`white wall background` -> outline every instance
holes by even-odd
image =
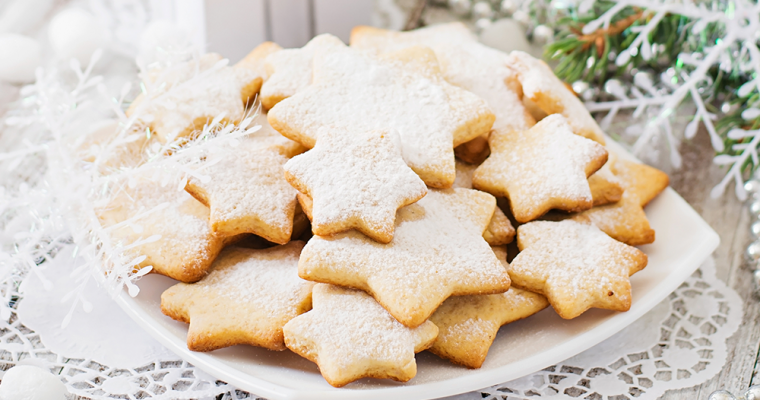
[[[312,36],[323,33],[330,33],[348,42],[351,28],[357,25],[366,25],[371,24],[374,0],[204,0],[206,50],[219,53],[234,62],[240,59],[261,42],[271,40],[286,48],[303,46]]]

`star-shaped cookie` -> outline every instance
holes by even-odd
[[[123,190],[115,194],[112,200],[97,212],[100,221],[108,231],[112,244],[126,246],[159,234],[159,240],[145,242],[131,250],[135,257],[142,255],[147,257],[135,267],[137,268],[152,266],[152,271],[173,278],[182,282],[195,282],[206,275],[213,261],[226,242],[234,238],[215,234],[209,223],[209,209],[184,191],[178,191],[175,185],[164,185],[139,175],[133,189],[125,184]],[[145,177],[159,172],[146,170]],[[152,211],[157,207],[163,207],[156,211]]]
[[[266,66],[270,76],[262,86],[260,98],[262,104],[266,109],[270,109],[279,102],[293,95],[310,84],[312,79],[312,64],[316,49],[328,49],[332,47],[344,47],[343,41],[330,34],[322,34],[312,38],[303,48],[286,49],[271,55],[266,59]]]
[[[284,244],[290,241],[296,205],[296,190],[285,180],[283,166],[293,154],[304,150],[302,146],[280,135],[267,125],[264,115],[261,119],[262,129],[248,136],[240,138],[237,146],[233,149],[229,149],[222,155],[216,155],[221,159],[200,171],[208,178],[204,180],[196,178],[189,179],[185,189],[198,200],[210,207],[210,222],[214,231],[224,236],[230,236],[245,233],[253,233],[275,243]]]
[[[534,125],[535,121],[524,107],[519,96],[510,83],[516,80],[515,74],[507,65],[508,55],[480,43],[475,35],[462,22],[451,22],[422,28],[406,32],[398,32],[366,26],[355,27],[351,33],[351,46],[385,53],[419,45],[426,46],[434,51],[444,77],[448,82],[471,92],[485,100],[494,112],[496,118],[493,125],[493,130],[525,130]],[[488,155],[487,134],[456,147],[457,156],[469,162],[480,163]]]
[[[322,375],[332,386],[341,387],[356,380],[367,377],[406,382],[416,375],[415,353],[425,350],[435,339],[439,329],[428,320],[416,328],[409,328],[399,323],[371,297],[363,292],[331,285],[317,284],[313,289],[313,309],[291,320],[284,326],[285,342],[290,350],[317,364]]]
[[[144,78],[144,84],[154,86],[149,97],[141,96],[131,105],[128,115],[136,113],[144,120],[146,115],[150,115],[149,125],[152,132],[164,143],[173,141],[178,138],[191,137],[217,116],[223,115],[222,122],[235,123],[243,118],[246,106],[260,89],[263,79],[263,58],[280,47],[272,43],[264,43],[252,51],[248,56],[233,67],[228,66],[218,54],[207,54],[197,60],[190,61],[163,71],[155,71]]]
[[[318,134],[326,128],[340,128],[350,132],[393,131],[399,134],[404,160],[428,186],[440,188],[450,187],[454,180],[455,174],[453,147],[490,131],[494,116],[484,101],[473,94],[449,84],[441,77],[434,53],[426,48],[414,47],[380,58],[344,46],[316,52],[314,57],[312,84],[289,98],[282,101],[270,110],[268,118],[271,125],[285,136],[312,148],[318,139]]]
[[[517,231],[517,242],[520,252],[513,260],[509,267],[509,274],[515,286],[544,295],[559,315],[565,319],[575,318],[590,308],[599,308],[626,312],[631,306],[631,288],[629,277],[647,266],[647,256],[639,250],[610,238],[592,224],[568,220],[558,222],[536,221],[520,226]]]
[[[486,191],[494,195],[508,198],[513,215],[518,222],[523,223],[536,219],[551,209],[559,209],[567,211],[579,211],[592,208],[593,200],[587,177],[603,166],[608,156],[606,149],[601,145],[588,139],[573,134],[564,117],[555,114],[547,117],[527,131],[514,131],[501,135],[492,135],[489,139],[491,154],[487,160],[475,170],[472,181],[475,188]]]
[[[593,200],[593,205],[596,206],[618,202],[622,197],[624,190],[621,181],[612,172],[610,167],[614,162],[611,152],[607,163],[588,178],[590,188]]]
[[[580,221],[591,221],[600,229],[615,239],[632,246],[652,243],[655,239],[655,232],[650,226],[642,207],[648,203],[668,186],[669,180],[667,174],[652,167],[625,160],[617,159],[611,166],[612,171],[620,181],[625,190],[620,201],[613,204],[609,204],[592,208],[573,217],[573,219]]]
[[[233,66],[241,81],[245,83],[241,91],[241,99],[245,105],[250,105],[263,86],[263,83],[271,77],[266,64],[266,59],[270,56],[281,51],[281,47],[275,43],[271,42],[264,42],[255,48],[247,55]]]
[[[416,327],[423,323],[447,297],[457,295],[501,293],[509,288],[509,277],[482,236],[493,214],[496,204],[495,198],[487,193],[465,189],[431,190],[417,203],[401,208],[397,213],[394,240],[387,244],[380,244],[353,230],[327,237],[314,236],[304,249],[299,264],[299,274],[303,279],[361,289],[372,295],[400,322],[409,327]]]
[[[507,324],[530,316],[546,308],[549,304],[545,297],[539,294],[511,287],[507,292],[499,294],[460,296],[448,298],[429,319],[439,328],[438,338],[428,350],[435,354],[452,362],[470,368],[480,368],[500,327]],[[506,269],[506,251],[499,247],[494,247],[494,252]]]
[[[497,206],[490,222],[483,235],[484,238],[490,245],[495,246],[511,243],[515,235],[515,230],[510,221],[501,208]],[[456,177],[453,188],[461,188],[472,189],[472,176],[477,166],[476,166],[456,160]]]
[[[508,66],[514,70],[522,87],[523,95],[527,97],[545,112],[549,114],[561,114],[567,119],[574,133],[593,140],[601,144],[605,144],[604,133],[577,96],[557,77],[546,63],[520,51],[512,51],[509,57]]]
[[[213,270],[205,278],[194,284],[179,283],[164,291],[161,297],[161,309],[164,314],[178,321],[189,323],[186,346],[193,351],[210,351],[229,346],[244,344],[263,347],[272,350],[285,350],[282,327],[293,318],[311,309],[311,291],[314,284],[300,279],[297,273],[298,257],[305,243],[297,241],[281,246],[258,250],[236,247],[230,247],[224,250],[213,264]]]
[[[378,242],[387,243],[392,240],[397,209],[415,202],[426,195],[427,188],[422,180],[404,163],[398,144],[398,134],[379,131],[359,132],[349,132],[338,129],[325,128],[318,134],[319,138],[313,149],[288,161],[284,166],[285,177],[297,190],[311,198],[313,202],[310,212],[314,235],[326,236],[352,229],[356,229]]]

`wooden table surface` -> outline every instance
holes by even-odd
[[[668,391],[660,399],[666,400],[677,399],[704,400],[715,390],[726,389],[738,396],[750,385],[760,385],[760,298],[753,293],[752,273],[744,258],[744,250],[753,239],[748,229],[754,217],[750,216],[742,202],[737,199],[731,185],[723,196],[717,199],[710,198],[710,191],[722,178],[726,172],[710,162],[714,154],[706,132],[700,131],[692,141],[683,143],[681,148],[684,164],[680,170],[670,173],[671,185],[713,228],[720,235],[721,243],[714,255],[718,276],[737,292],[744,302],[744,314],[743,321],[738,330],[727,342],[728,360],[722,371],[712,379],[694,388]]]

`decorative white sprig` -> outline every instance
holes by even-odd
[[[746,72],[757,77],[741,87],[738,92],[740,97],[745,97],[757,90],[760,79],[760,52],[757,46],[757,33],[760,29],[760,4],[746,0],[731,1],[728,10],[708,9],[704,4],[689,2],[649,0],[620,0],[604,14],[584,26],[583,32],[587,34],[609,26],[614,17],[627,7],[638,7],[649,17],[644,25],[630,28],[637,35],[630,46],[618,55],[615,61],[619,67],[628,63],[631,57],[640,54],[645,61],[654,57],[649,36],[667,14],[681,15],[690,19],[692,33],[699,32],[714,23],[720,26],[725,34],[706,50],[704,56],[696,57],[690,53],[677,56],[684,66],[678,76],[673,69],[669,71],[656,84],[635,79],[629,93],[624,89],[617,92],[609,91],[616,99],[611,101],[585,103],[591,112],[606,112],[602,120],[603,129],[607,127],[620,110],[633,109],[635,118],[648,109],[654,109],[655,116],[649,120],[633,145],[634,152],[640,155],[651,149],[653,136],[663,136],[670,151],[670,159],[673,166],[680,167],[681,159],[677,151],[678,141],[673,131],[671,121],[680,105],[688,98],[696,106],[691,122],[686,125],[683,134],[689,140],[697,134],[699,122],[704,124],[715,152],[723,152],[725,148],[724,141],[717,132],[713,123],[717,117],[706,109],[704,95],[697,89],[710,79],[707,72],[715,66],[727,70],[736,49],[741,49],[740,58],[747,58]],[[733,132],[729,137],[752,137],[751,143],[732,146],[732,150],[742,152],[736,156],[717,156],[714,163],[729,167],[726,178],[712,190],[712,196],[720,196],[730,181],[736,182],[736,194],[741,200],[747,196],[743,189],[742,165],[749,159],[756,160],[758,142],[754,134]],[[593,2],[584,1],[581,5],[588,10]],[[750,119],[749,113],[743,118]]]
[[[227,66],[228,60],[222,60],[204,70],[197,69],[183,81],[176,82],[176,69],[188,67],[182,60],[167,63],[143,85],[141,101],[127,115],[125,101],[134,85],[131,81],[124,84],[116,96],[111,96],[101,76],[93,75],[93,70],[101,55],[98,51],[84,70],[75,60],[65,67],[37,71],[37,81],[22,90],[23,100],[14,105],[3,121],[6,128],[0,136],[0,168],[8,172],[3,178],[0,173],[0,240],[0,277],[0,293],[4,298],[0,307],[0,317],[7,320],[12,314],[9,306],[14,288],[27,273],[34,273],[46,285],[53,285],[44,275],[45,263],[53,257],[57,249],[73,244],[75,258],[83,261],[73,269],[78,282],[61,301],[71,302],[71,310],[62,322],[63,327],[68,324],[75,308],[81,307],[88,312],[93,306],[84,296],[86,285],[97,282],[115,293],[125,287],[130,295],[137,296],[139,289],[134,282],[149,272],[151,267],[134,270],[146,257],[138,252],[140,245],[161,240],[159,235],[142,234],[144,220],[161,211],[169,204],[156,205],[112,226],[103,226],[97,210],[106,205],[119,193],[135,183],[136,177],[149,168],[160,173],[155,178],[182,191],[189,176],[204,181],[210,179],[203,170],[223,159],[234,149],[239,139],[260,129],[254,122],[259,108],[253,107],[238,124],[227,123],[224,115],[218,115],[191,139],[179,139],[166,143],[153,142],[141,155],[143,161],[136,165],[114,167],[109,164],[125,146],[153,135],[149,128],[151,104],[189,85],[195,84]],[[109,118],[118,122],[118,130],[100,143],[92,144],[91,159],[83,156],[83,147],[93,139],[84,133],[93,121]],[[130,244],[113,241],[111,232],[125,226],[141,236]],[[146,76],[150,72],[143,70],[140,76]],[[74,80],[66,79],[73,74]]]

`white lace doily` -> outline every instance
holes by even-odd
[[[55,261],[42,271],[52,285],[45,285],[38,276],[27,276],[15,297],[16,302],[10,323],[0,322],[0,359],[6,369],[18,364],[34,364],[60,374],[72,394],[95,399],[107,398],[168,400],[173,399],[233,399],[252,399],[257,397],[240,391],[196,369],[168,351],[142,331],[92,281],[83,300],[94,304],[90,313],[83,312],[90,307],[74,307],[69,326],[61,330],[61,324],[71,310],[71,304],[61,304],[62,295],[54,288],[71,287],[71,252],[63,249]],[[742,303],[737,293],[716,277],[714,262],[710,259],[678,289],[651,311],[621,332],[591,349],[561,363],[520,379],[450,398],[459,400],[484,399],[582,398],[596,400],[606,399],[657,398],[667,390],[695,386],[713,377],[727,361],[726,339],[736,331],[741,321]]]

